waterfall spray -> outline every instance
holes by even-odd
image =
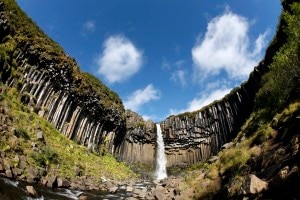
[[[160,124],[156,124],[157,130],[157,141],[156,158],[156,179],[159,180],[163,179],[167,177],[166,166],[167,161],[166,160],[165,154],[165,150],[163,138],[161,130]]]

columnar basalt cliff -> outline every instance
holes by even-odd
[[[156,131],[155,124],[151,121],[144,121],[143,118],[136,113],[130,110],[126,110],[126,134],[125,138],[120,147],[116,153],[119,157],[122,160],[130,163],[134,163],[148,166],[153,167],[155,163],[155,155],[156,135]]]
[[[111,154],[117,149],[125,134],[125,111],[121,102],[118,96],[90,74],[80,72],[79,68],[74,59],[70,58],[59,48],[57,44],[43,34],[25,15],[17,6],[8,1],[0,1],[0,36],[1,46],[4,51],[0,64],[1,72],[1,81],[7,85],[17,87],[22,95],[22,102],[29,105],[33,110],[53,124],[58,130],[69,138],[97,152],[104,139],[109,136],[109,142],[105,144]],[[15,20],[21,20],[17,24]]]
[[[190,113],[186,113],[176,116],[171,116],[161,123],[163,128],[163,133],[166,146],[166,151],[168,163],[168,166],[172,166],[177,165],[186,166],[201,160],[204,160],[217,153],[223,145],[235,137],[248,116],[249,116],[252,110],[255,93],[258,92],[261,75],[267,70],[264,64],[261,63],[251,74],[248,81],[241,85],[241,87],[234,90],[221,100],[205,107],[198,111]]]
[[[123,105],[117,94],[111,91],[92,75],[80,72],[79,67],[73,59],[66,55],[60,47],[43,33],[18,7],[13,1],[5,0],[0,0],[0,76],[3,83],[18,88],[22,96],[22,102],[29,105],[33,110],[50,122],[67,137],[95,151],[99,150],[101,145],[105,145],[109,152],[113,154],[121,160],[131,163],[139,163],[154,166],[155,160],[155,151],[156,131],[155,124],[151,121],[146,122],[134,112],[130,111],[125,112]],[[161,122],[162,132],[165,142],[168,166],[185,166],[208,158],[219,151],[223,145],[235,137],[243,124],[252,111],[255,95],[260,87],[262,75],[266,73],[274,55],[286,40],[281,27],[285,25],[279,21],[279,27],[274,40],[267,50],[265,58],[254,70],[250,75],[248,80],[221,100],[192,113],[184,113],[177,116],[171,116]]]
[[[261,77],[269,71],[269,67],[275,54],[284,44],[287,38],[284,32],[284,22],[280,19],[277,29],[277,33],[267,49],[264,59],[255,67],[253,71],[249,76],[248,80],[243,83],[240,87],[234,89],[222,99],[211,104],[197,111],[184,113],[176,116],[171,116],[162,122],[161,121],[162,131],[165,142],[167,158],[167,166],[186,166],[199,161],[207,159],[218,152],[222,147],[225,144],[231,141],[237,134],[253,110],[255,96],[261,86]],[[282,1],[284,9],[289,9],[287,1]]]
[[[265,57],[254,69],[247,80],[239,87],[234,89],[222,99],[211,104],[197,111],[185,113],[175,116],[171,116],[161,122],[162,132],[164,139],[167,158],[167,167],[178,166],[186,166],[199,161],[207,159],[219,151],[223,145],[231,141],[237,134],[242,126],[253,110],[255,96],[261,85],[261,79],[263,75],[269,71],[269,67],[272,62],[272,58],[285,42],[286,37],[283,31],[284,22],[279,21],[277,32],[272,42],[267,49]],[[131,145],[141,147],[145,142],[149,144],[151,140],[147,140],[145,135],[149,134],[149,130],[139,129],[140,140],[133,140]],[[135,152],[135,157],[140,158],[145,153],[141,150]],[[127,138],[133,137],[133,132],[127,132]],[[127,162],[136,162],[136,159],[130,160],[123,156]],[[129,140],[123,142],[123,145],[127,144]],[[155,150],[151,151],[151,155],[155,154]],[[286,6],[284,0],[283,7],[287,7]],[[151,133],[156,132],[152,129]]]

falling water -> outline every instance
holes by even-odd
[[[167,177],[166,166],[166,159],[164,150],[165,150],[163,138],[162,136],[160,124],[156,124],[157,130],[157,143],[156,160],[156,179],[159,180],[163,179]]]

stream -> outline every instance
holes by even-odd
[[[134,194],[131,192],[126,192],[126,185],[117,187],[118,188],[114,194],[110,194],[109,192],[95,191],[84,191],[64,189],[53,189],[43,186],[36,184],[31,184],[24,182],[13,180],[8,179],[0,176],[0,200],[34,200],[32,199],[40,200],[38,199],[45,200],[74,200],[79,199],[80,196],[86,196],[86,199],[93,200],[105,199],[110,200],[116,200],[125,199],[132,196]],[[32,185],[40,196],[39,198],[32,198],[27,194],[25,189],[27,185]],[[144,182],[142,183],[137,183],[132,187],[136,188],[149,190],[154,184],[151,182]]]

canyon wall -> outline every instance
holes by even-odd
[[[129,163],[133,163],[152,167],[155,165],[156,133],[156,129],[155,124],[151,121],[144,121],[143,118],[136,113],[126,109],[126,135],[116,154],[120,160],[125,161]]]
[[[46,36],[32,22],[15,4],[8,0],[0,0],[0,57],[1,81],[6,84],[17,88],[20,92],[22,102],[30,106],[32,110],[53,124],[61,133],[94,151],[99,151],[103,146],[119,159],[126,162],[154,166],[155,160],[156,132],[155,124],[150,121],[145,121],[133,111],[125,111],[121,101],[116,94],[103,85],[94,77],[86,73],[80,72],[79,67],[75,61],[63,52],[59,46]],[[197,111],[169,117],[160,123],[164,139],[168,166],[186,166],[201,160],[205,160],[219,151],[223,145],[235,137],[243,124],[252,111],[255,95],[260,87],[261,77],[266,73],[275,53],[285,41],[281,22],[274,40],[267,50],[265,58],[254,70],[250,75],[248,80],[221,100],[211,104]]]
[[[161,123],[165,144],[166,153],[168,162],[167,163],[168,166],[186,166],[201,160],[204,160],[217,153],[225,143],[227,143],[235,137],[243,124],[250,114],[252,112],[255,94],[259,90],[261,76],[268,70],[262,62],[251,74],[248,80],[238,88],[235,89],[221,100],[213,103],[201,109],[201,110],[189,113],[185,113],[177,116],[171,116]]]
[[[6,1],[0,1],[0,43],[3,56],[0,63],[1,75],[1,82],[18,89],[21,95],[21,101],[29,106],[33,111],[53,124],[60,132],[78,143],[83,145],[96,152],[101,149],[101,145],[105,145],[109,152],[113,154],[123,140],[125,133],[125,111],[121,101],[116,94],[107,88],[91,75],[80,72],[79,68],[75,60],[71,58],[60,50],[55,43],[48,38],[34,25],[20,14],[21,11],[13,7],[13,4]],[[31,33],[23,32],[28,30],[23,30],[15,21],[18,15],[22,16],[21,20],[26,29],[30,29]]]
[[[261,79],[262,75],[268,71],[267,65],[262,61],[250,75],[248,80],[239,87],[233,90],[221,100],[213,103],[197,111],[184,113],[176,116],[171,116],[160,123],[162,130],[163,137],[165,145],[165,151],[167,159],[167,167],[175,167],[173,166],[185,167],[199,161],[207,159],[218,152],[224,144],[230,142],[237,134],[241,127],[249,116],[253,109],[254,97],[260,86]],[[143,119],[135,113],[127,110],[127,130],[125,138],[120,147],[118,154],[120,159],[127,162],[143,164],[154,167],[155,165],[156,128],[154,123],[149,120],[145,126]]]

